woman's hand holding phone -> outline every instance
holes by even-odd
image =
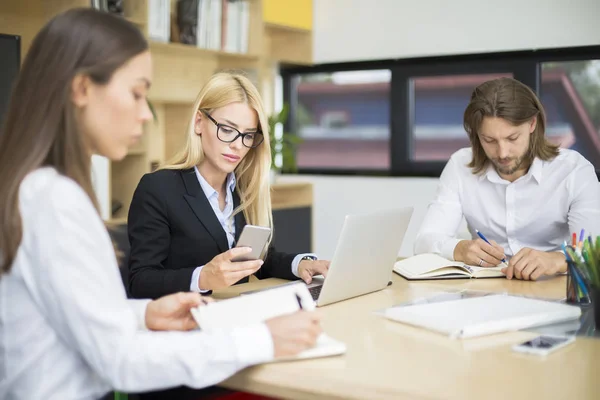
[[[229,287],[241,279],[254,273],[262,266],[263,262],[261,259],[246,261],[233,261],[233,258],[242,257],[251,253],[252,249],[248,247],[236,247],[214,257],[211,261],[204,266],[200,272],[199,281],[199,288],[202,290],[214,290]]]

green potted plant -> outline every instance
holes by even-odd
[[[275,134],[275,128],[277,124],[285,124],[289,114],[289,106],[285,103],[281,111],[269,117],[269,130],[272,165],[272,170],[275,174],[283,172],[286,173],[292,173],[297,172],[296,153],[297,145],[304,141],[299,136],[289,133],[284,132],[278,139]],[[281,158],[278,160],[277,153],[281,154]]]

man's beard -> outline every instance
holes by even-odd
[[[493,163],[497,171],[504,175],[511,175],[520,169],[523,163],[525,156],[524,155],[519,157],[511,159],[511,161],[515,159],[514,163],[508,164],[509,165],[504,165],[499,162],[500,159],[492,159],[492,163]]]

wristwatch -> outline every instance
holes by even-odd
[[[313,261],[317,260],[317,258],[313,256],[305,256],[301,258],[300,261],[306,260]]]

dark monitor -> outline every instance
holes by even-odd
[[[12,87],[16,80],[19,71],[20,61],[20,36],[3,34],[0,34],[0,119],[0,131],[4,123],[4,119],[10,96]]]

